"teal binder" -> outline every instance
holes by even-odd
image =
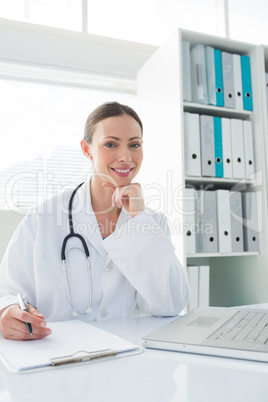
[[[214,55],[215,71],[215,75],[216,95],[216,105],[219,106],[223,107],[224,105],[224,98],[223,87],[222,68],[222,62],[221,51],[217,49],[214,49]]]
[[[214,137],[215,157],[215,176],[218,177],[222,178],[223,176],[223,162],[222,145],[222,141],[221,122],[221,118],[219,117],[213,117],[214,123]]]
[[[243,98],[243,104],[244,110],[252,111],[253,109],[252,95],[251,80],[250,62],[250,58],[248,56],[242,55],[241,58],[241,68],[242,78]]]

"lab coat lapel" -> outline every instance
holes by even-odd
[[[97,220],[91,204],[90,187],[90,181],[88,181],[78,190],[77,195],[77,202],[74,201],[73,213],[74,227],[75,231],[80,234],[88,240],[97,251],[105,262],[107,255],[106,251],[102,245],[102,239]]]

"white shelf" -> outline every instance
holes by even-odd
[[[241,111],[234,109],[227,108],[208,105],[207,104],[203,104],[187,102],[183,102],[183,107],[185,112],[189,112],[194,113],[210,115],[222,117],[227,117],[231,118],[244,119],[249,118],[253,116],[253,112],[251,111],[244,111],[246,110]]]
[[[229,187],[233,185],[244,187],[246,186],[244,185],[254,185],[258,182],[256,180],[246,179],[233,179],[212,177],[208,177],[202,176],[203,177],[197,176],[185,176],[185,182],[191,184],[214,184],[220,187]]]
[[[189,254],[185,257],[188,259],[197,258],[209,258],[220,257],[218,258],[227,257],[242,257],[253,256],[257,256],[261,253],[257,252],[242,252],[240,253],[203,253]]]

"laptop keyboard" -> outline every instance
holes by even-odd
[[[212,334],[207,338],[210,339],[223,341],[245,342],[257,344],[262,345],[268,343],[268,313],[257,312],[239,311],[238,313]]]

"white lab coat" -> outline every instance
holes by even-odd
[[[78,190],[73,203],[73,212],[74,230],[85,238],[89,250],[92,276],[92,312],[79,318],[89,321],[122,318],[130,316],[137,309],[144,313],[159,316],[175,315],[181,312],[189,300],[190,292],[186,273],[175,255],[165,216],[148,210],[143,211],[133,218],[122,208],[114,233],[103,240],[100,233],[95,215],[92,209],[90,199],[90,186],[87,182]],[[56,321],[74,319],[73,310],[68,299],[62,267],[61,250],[63,239],[69,233],[68,218],[68,205],[72,190],[68,190],[42,204],[37,211],[31,211],[22,221],[13,235],[2,261],[0,273],[0,309],[17,302],[17,293],[20,292],[27,297],[27,301],[44,314],[47,321]],[[76,238],[68,240],[66,248],[66,262],[70,291],[75,307],[83,311],[88,307],[89,290],[83,246],[79,240]]]

